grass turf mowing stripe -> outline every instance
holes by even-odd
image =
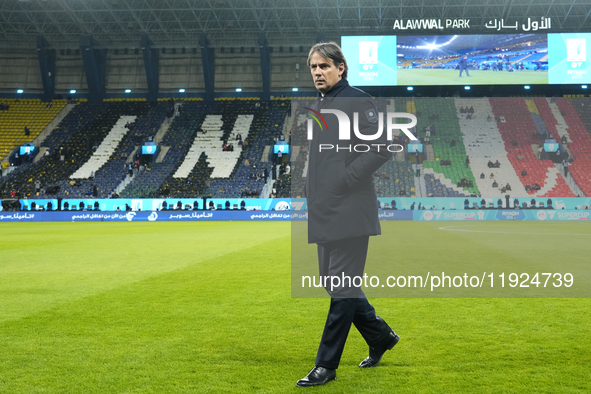
[[[258,393],[301,392],[294,385],[312,366],[328,306],[328,299],[290,299],[289,239],[282,224],[267,224],[270,232],[279,238],[253,244],[249,228],[258,235],[267,230],[235,223],[224,227],[223,237],[240,245],[236,253],[218,255],[187,266],[122,283],[116,287],[58,304],[53,308],[35,312],[33,307],[21,319],[0,322],[0,393],[135,393],[254,392]],[[338,380],[313,391],[329,393],[356,392],[366,393],[499,392],[587,392],[589,378],[590,352],[588,299],[375,299],[372,303],[402,337],[401,342],[387,354],[378,369],[362,370],[356,366],[366,355],[367,349],[361,336],[353,328],[338,373]],[[418,228],[424,236],[436,236],[438,229],[424,226],[404,226],[415,236]],[[184,246],[199,254],[202,247],[212,247],[214,240],[203,246],[189,244]],[[176,230],[160,226],[161,237]]]
[[[288,235],[290,224],[272,223],[223,222],[183,223],[96,223],[34,223],[0,224],[0,231],[3,235],[0,245],[0,321],[15,319],[52,307],[57,304],[116,288],[121,285],[143,279],[150,276],[177,269],[225,254],[237,253],[243,248]]]

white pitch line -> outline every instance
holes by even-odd
[[[514,232],[492,231],[468,230],[456,229],[462,226],[448,226],[446,227],[439,227],[440,230],[451,231],[467,232],[474,233],[485,233],[508,234],[516,234],[539,235],[574,235],[587,236],[591,236],[591,234],[569,233],[549,233],[527,232]]]

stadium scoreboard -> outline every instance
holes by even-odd
[[[584,84],[591,83],[591,62],[587,62],[587,54],[591,52],[591,33],[552,33],[544,34],[525,33],[517,34],[402,36],[391,35],[373,36],[342,36],[341,46],[348,61],[349,71],[348,81],[355,86],[457,85],[468,84],[476,85],[501,84]],[[469,80],[461,77],[457,71],[465,55],[469,73],[474,73]]]

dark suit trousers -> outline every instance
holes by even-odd
[[[377,348],[386,348],[384,340],[388,340],[388,335],[392,330],[384,320],[377,316],[374,308],[368,301],[360,288],[344,286],[331,290],[330,282],[325,286],[331,297],[330,307],[316,359],[316,365],[332,369],[338,368],[340,360],[351,325],[354,324],[369,346]],[[355,276],[363,277],[369,239],[368,235],[326,243],[318,244],[319,276],[337,276],[341,279],[343,274],[350,277],[353,285]]]

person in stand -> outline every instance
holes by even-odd
[[[377,197],[371,176],[392,156],[387,152],[373,147],[368,152],[327,151],[319,152],[320,143],[338,144],[338,133],[322,134],[319,126],[314,126],[310,144],[308,174],[306,178],[306,195],[308,207],[308,242],[317,244],[320,276],[353,276],[363,275],[370,236],[380,235],[381,231],[378,215]],[[336,288],[325,286],[332,299],[314,366],[307,376],[299,380],[295,385],[302,387],[322,385],[336,379],[336,373],[352,323],[358,329],[369,347],[369,356],[358,365],[363,368],[376,366],[381,360],[386,351],[393,348],[400,338],[383,319],[378,316],[360,288],[344,283]],[[314,84],[319,93],[312,107],[314,111],[336,109],[350,116],[355,112],[359,113],[358,126],[359,132],[366,135],[375,135],[378,119],[378,113],[373,99],[366,93],[350,86],[347,80],[347,63],[341,48],[334,42],[314,44],[309,53],[307,63],[310,68]],[[338,130],[338,117],[326,115],[327,130]],[[381,137],[373,140],[373,144],[388,143],[385,132]],[[362,143],[361,139],[355,136],[355,142]]]

